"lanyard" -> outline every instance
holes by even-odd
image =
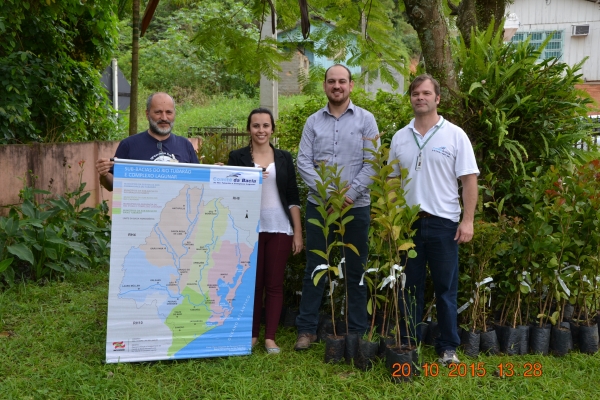
[[[437,126],[435,130],[432,133],[427,139],[423,145],[421,146],[418,141],[413,129],[413,136],[414,140],[420,151],[417,160],[415,167],[417,171],[421,170],[422,164],[422,151],[425,147],[428,142],[443,125],[445,121],[444,119],[441,124]]]
[[[421,147],[416,136],[413,129],[413,137],[417,146],[421,150],[425,147],[428,142],[437,132],[443,125],[445,123],[445,119],[441,124],[436,127],[436,128]]]

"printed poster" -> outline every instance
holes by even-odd
[[[124,160],[115,161],[106,353],[106,363],[243,355],[251,354],[251,335],[262,180],[262,169],[253,168]]]

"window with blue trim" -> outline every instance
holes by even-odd
[[[554,57],[560,60],[562,57],[563,53],[564,31],[535,31],[533,32],[518,32],[512,37],[511,42],[516,43],[523,42],[530,36],[530,40],[529,44],[535,49],[538,49],[544,41],[549,37],[552,37],[540,55],[539,60]]]

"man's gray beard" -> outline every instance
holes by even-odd
[[[158,125],[157,123],[150,119],[149,120],[149,129],[154,133],[161,136],[166,136],[170,134],[172,130],[174,123],[175,122],[170,122],[169,124],[169,128],[165,129],[161,129]]]

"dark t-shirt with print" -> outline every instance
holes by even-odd
[[[178,136],[172,133],[169,136],[166,140],[159,141],[150,135],[147,130],[135,135],[128,137],[120,142],[115,154],[115,158],[121,158],[135,160],[171,162],[192,163],[199,163],[196,153],[191,143],[186,138]],[[111,173],[113,173],[113,168],[111,168]]]

